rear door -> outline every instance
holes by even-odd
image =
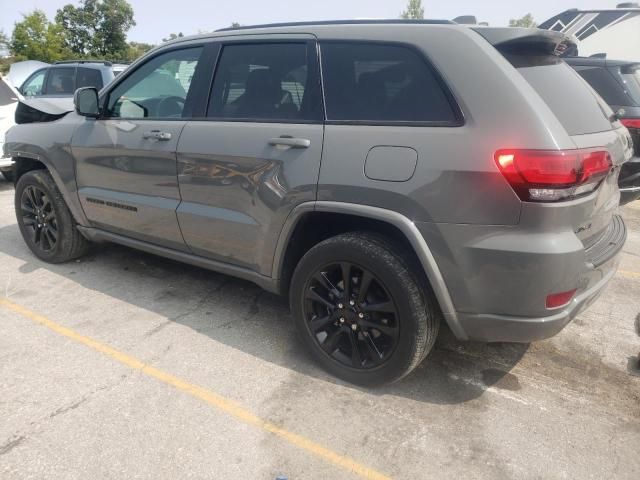
[[[302,35],[254,37],[251,41],[222,41],[205,121],[189,121],[183,131],[178,147],[178,175],[182,200],[178,210],[179,223],[186,242],[194,253],[254,270],[270,276],[275,245],[288,215],[297,204],[315,199],[323,142],[322,107],[316,44],[310,36]]]
[[[187,250],[179,228],[175,212],[180,201],[176,165],[176,151],[180,135],[197,102],[194,77],[203,51],[203,45],[178,46],[157,54],[133,70],[113,87],[106,97],[103,118],[86,120],[74,133],[72,147],[76,162],[76,175],[80,201],[87,217],[95,227],[174,249]]]

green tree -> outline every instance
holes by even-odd
[[[177,33],[179,34],[173,33],[172,33],[167,37],[162,39],[162,42],[167,42],[180,38],[184,37],[184,34],[181,32]]]
[[[406,10],[401,13],[401,18],[406,19],[424,19],[424,9],[421,0],[409,0],[407,6]]]
[[[237,28],[241,26],[241,24],[237,22],[232,22],[231,24],[231,28]]]
[[[151,49],[155,47],[155,45],[146,43],[131,41],[133,42],[129,42],[125,51],[121,52],[120,56],[112,58],[115,61],[132,62],[147,52]]]
[[[15,23],[9,46],[12,55],[20,59],[38,60],[51,63],[64,58],[70,53],[65,47],[64,36],[64,32],[60,26],[54,23],[49,22],[45,14],[42,10],[35,10],[29,14],[23,14],[23,20]]]
[[[509,22],[509,26],[512,27],[537,28],[537,24],[534,19],[533,14],[529,13],[519,19],[511,19]]]
[[[130,28],[135,25],[133,7],[125,0],[81,0],[79,6],[68,4],[57,11],[56,22],[65,30],[65,46],[78,56],[85,57],[111,58],[120,57],[128,53],[129,47],[126,40],[126,35]]]
[[[9,44],[9,40],[7,36],[3,30],[0,30],[0,49],[5,48],[7,48]]]

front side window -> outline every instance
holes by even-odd
[[[300,121],[321,120],[321,105],[319,85],[316,80],[314,59],[315,51],[309,51],[306,43],[266,43],[258,44],[228,45],[224,47],[216,72],[208,112],[209,117],[227,119]]]
[[[81,67],[77,67],[77,80],[76,82],[77,88],[88,87],[95,87],[98,91],[103,87],[102,74],[100,70]]]
[[[106,117],[135,119],[142,118],[182,118],[186,114],[185,107],[195,70],[202,52],[202,47],[194,47],[181,50],[173,50],[157,56],[144,64],[131,74],[110,93],[106,113]]]
[[[47,78],[45,90],[46,95],[63,95],[70,96],[74,94],[75,90],[75,68],[51,68]]]
[[[46,70],[40,70],[31,76],[23,85],[21,89],[21,93],[26,96],[37,96],[43,94],[44,81],[46,74]]]
[[[327,120],[344,121],[399,122],[419,122],[456,123],[458,119],[449,99],[436,73],[417,52],[405,46],[370,43],[352,43],[330,42],[322,45],[322,69],[325,94]]]

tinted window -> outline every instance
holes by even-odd
[[[312,48],[308,53],[307,43],[269,43],[271,44],[229,45],[224,47],[216,72],[208,113],[209,117],[255,120],[321,120],[321,109],[319,85],[315,79],[315,52]]]
[[[572,68],[559,58],[552,56],[539,56],[507,55],[507,57],[546,103],[570,135],[578,135],[604,131],[613,129],[609,118],[613,113],[608,106],[595,94],[593,90]]]
[[[327,43],[322,46],[322,61],[327,120],[358,121],[420,121],[454,123],[457,119],[454,110],[435,72],[418,53],[406,47],[393,45],[346,43]]]
[[[622,77],[625,89],[627,93],[632,99],[636,106],[640,105],[640,67],[633,67],[635,68],[623,69],[622,72]]]
[[[576,66],[575,69],[596,91],[609,105],[613,105],[620,106],[629,104],[629,100],[622,86],[618,83],[610,72],[604,68],[598,67],[590,67]]]
[[[75,91],[75,68],[51,68],[47,77],[45,91],[46,95],[72,95]]]
[[[77,88],[88,87],[94,87],[99,90],[103,87],[102,74],[100,70],[78,67],[77,69],[76,86]]]
[[[180,50],[174,50],[157,56],[139,67],[110,93],[107,115],[111,117],[130,118],[179,118],[183,117],[187,97],[196,68],[202,51],[202,46]]]
[[[26,96],[34,96],[43,94],[44,78],[45,80],[46,70],[40,70],[32,75],[23,85],[21,88],[21,93]]]

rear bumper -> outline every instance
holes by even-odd
[[[474,226],[419,224],[419,228],[428,241],[451,296],[455,312],[455,322],[444,315],[458,339],[491,342],[530,342],[550,337],[558,333],[576,316],[596,300],[617,270],[619,255],[626,240],[626,228],[621,217],[614,215],[611,222],[601,237],[587,250],[572,230],[536,232],[520,227],[482,227]],[[568,305],[556,310],[545,309],[547,295],[577,289],[577,293]]]
[[[567,307],[552,316],[536,318],[501,316],[503,315],[469,314],[458,314],[458,321],[465,332],[468,340],[487,342],[512,342],[527,343],[552,337],[558,333],[578,315],[596,301],[616,272],[618,263],[616,259],[601,280],[590,288],[577,295]]]

